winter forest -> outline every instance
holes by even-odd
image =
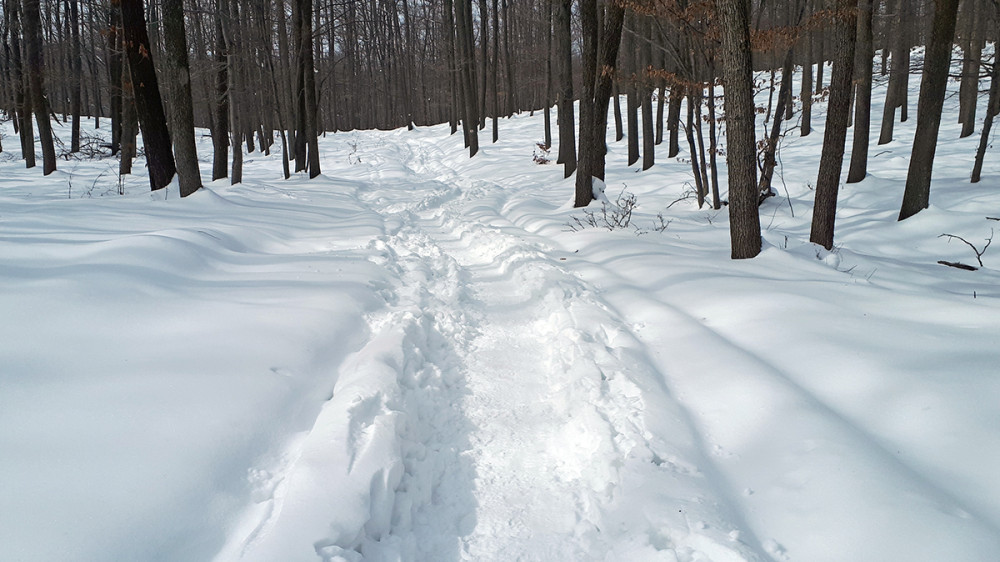
[[[0,0],[0,561],[357,561],[988,562],[1000,551],[1000,265],[1000,159],[996,159],[1000,2],[990,0]]]

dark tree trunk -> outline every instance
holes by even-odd
[[[18,131],[22,152],[22,156],[25,161],[26,168],[32,168],[36,165],[34,143],[34,132],[31,120],[32,107],[30,94],[25,91],[26,78],[25,78],[22,60],[22,49],[20,41],[21,30],[20,25],[18,0],[5,0],[5,15],[9,20],[11,39],[11,50],[16,112],[15,127]]]
[[[963,49],[963,59],[960,95],[960,122],[963,126],[960,134],[960,138],[968,137],[974,133],[976,120],[979,84],[980,63],[983,45],[981,37],[982,23],[977,17],[979,12],[975,2],[970,2],[967,9],[969,13],[968,39]]]
[[[301,56],[301,71],[303,75],[303,85],[304,91],[306,124],[305,129],[300,133],[306,136],[308,147],[308,159],[309,177],[314,178],[321,174],[318,144],[318,111],[317,94],[315,80],[315,69],[313,49],[312,0],[297,0],[302,3],[301,12],[302,35]]]
[[[163,0],[163,16],[165,47],[165,59],[172,70],[173,98],[172,96],[173,145],[181,196],[186,197],[202,186],[195,140],[193,105],[192,101],[187,43],[184,25],[183,0]]]
[[[170,183],[176,172],[171,142],[152,57],[152,49],[147,32],[143,4],[143,0],[112,0],[112,3],[120,3],[122,12],[122,20],[126,55],[129,61],[129,71],[131,75],[137,116],[141,131],[149,175],[151,190],[163,189]]]
[[[110,86],[111,134],[111,149],[112,155],[117,154],[120,148],[122,133],[122,124],[123,96],[121,88],[123,77],[121,19],[120,6],[112,6],[109,10],[109,24],[107,50]]]
[[[758,188],[759,196],[762,200],[769,195],[773,195],[771,184],[776,163],[776,156],[777,144],[781,134],[782,119],[784,115],[785,105],[788,101],[788,95],[791,91],[793,68],[793,52],[789,49],[782,67],[782,79],[780,87],[778,105],[763,154],[763,163]]]
[[[559,94],[557,120],[559,132],[559,139],[558,162],[564,164],[564,179],[569,177],[577,170],[576,143],[572,62],[571,23],[570,17],[572,0],[557,0],[555,5],[554,30],[556,57],[558,72]]]
[[[811,132],[812,102],[813,88],[812,84],[813,72],[813,59],[814,53],[812,35],[808,34],[805,39],[806,47],[806,56],[802,66],[802,80],[800,92],[800,97],[802,105],[800,129],[800,136],[808,136]]]
[[[294,64],[295,72],[294,91],[293,95],[295,100],[295,140],[294,144],[295,166],[295,172],[305,171],[307,167],[307,147],[308,139],[304,132],[307,127],[307,105],[304,80],[305,76],[303,70],[304,58],[303,46],[308,40],[302,36],[305,25],[302,20],[310,17],[308,13],[303,13],[303,0],[292,0],[292,19],[291,24],[293,32],[293,42],[295,54]]]
[[[485,129],[486,125],[487,103],[487,92],[488,64],[489,60],[488,53],[488,42],[489,38],[487,8],[486,0],[479,0],[480,46],[480,59],[479,92],[478,114],[480,118],[479,129]],[[469,11],[470,30],[471,29],[473,20],[471,13],[471,6],[470,4]]]
[[[725,108],[727,127],[727,161],[729,180],[729,197],[731,244],[731,258],[736,259],[752,258],[760,253],[761,243],[756,174],[755,109],[753,98],[753,74],[749,33],[750,0],[715,0],[721,28],[721,58],[723,62],[723,77],[725,88]]]
[[[475,156],[479,149],[478,134],[479,117],[478,112],[478,100],[474,68],[474,47],[471,5],[472,0],[457,0],[455,5],[456,13],[456,28],[459,47],[459,60],[461,75],[464,112],[463,125],[465,140],[470,152],[470,157]]]
[[[930,40],[926,47],[924,67],[917,112],[917,124],[899,220],[903,220],[928,207],[931,176],[942,110],[946,91],[952,44],[956,23],[958,0],[934,0],[935,7]]]
[[[212,177],[213,181],[223,178],[228,177],[229,123],[229,104],[228,79],[227,43],[223,30],[222,18],[225,16],[221,0],[215,0],[214,4],[216,13],[215,24],[216,41],[214,52],[214,61],[216,66],[215,85],[215,102],[212,107],[214,112],[214,127],[212,131],[213,151],[213,170]]]
[[[509,0],[503,0],[503,25],[506,80],[507,116],[512,116],[515,111],[519,111],[517,92],[514,81],[514,62],[511,54],[510,41],[510,23],[511,18],[509,6]],[[547,107],[551,106],[551,92],[546,99]],[[548,51],[551,55],[551,32],[548,36],[549,44]],[[547,8],[546,12],[551,16],[551,10]]]
[[[80,31],[79,0],[70,0],[70,21],[68,22],[71,27],[71,41],[70,72],[71,76],[70,109],[73,121],[71,131],[71,153],[76,153],[80,151],[80,124],[82,108],[82,62],[80,38]]]
[[[824,138],[816,187],[813,219],[811,228],[810,241],[831,250],[833,245],[836,209],[850,109],[850,105],[856,38],[857,15],[855,11],[857,0],[838,0],[837,9],[840,15],[834,27],[834,50],[836,54],[831,74],[830,93]]]
[[[679,152],[679,126],[681,105],[683,101],[682,89],[675,84],[670,87],[670,97],[668,107],[667,123],[668,139],[668,158],[675,158]]]
[[[713,209],[717,210],[721,209],[721,201],[718,177],[717,158],[717,150],[718,144],[716,132],[717,123],[716,116],[715,75],[716,75],[714,59],[709,66],[711,81],[709,85],[708,110],[710,122],[709,131],[709,164],[711,172],[711,177],[713,204]]]
[[[639,136],[638,101],[639,97],[636,71],[635,24],[635,15],[630,13],[628,18],[630,31],[623,39],[623,43],[625,63],[623,65],[627,77],[626,114],[627,131],[626,135],[627,143],[627,162],[630,167],[639,160]]]
[[[907,92],[906,87],[909,70],[909,48],[905,30],[907,26],[903,20],[903,16],[908,0],[896,0],[894,7],[895,22],[893,36],[893,43],[891,51],[891,71],[885,100],[878,144],[886,144],[892,141],[894,129],[896,109],[902,107],[905,113]]]
[[[120,151],[119,174],[124,175],[131,174],[133,161],[137,153],[136,139],[138,132],[138,127],[131,76],[128,70],[128,62],[124,59],[121,76],[121,102],[120,129]]]
[[[872,34],[873,0],[858,0],[856,61],[855,62],[856,88],[852,155],[846,183],[854,183],[862,181],[867,175],[871,113],[873,61],[873,38]]]
[[[990,137],[995,114],[995,110],[1000,102],[1000,67],[1000,57],[995,53],[994,58],[989,97],[984,119],[983,128],[980,141],[976,154],[974,166],[971,177],[971,183],[977,183],[980,181],[986,150],[990,143]]]
[[[663,142],[664,122],[664,113],[666,92],[666,88],[662,85],[658,88],[655,130],[655,145],[659,145]]]
[[[459,71],[456,66],[456,51],[454,6],[452,0],[445,0],[443,5],[444,25],[443,32],[445,36],[446,63],[448,72],[448,83],[451,95],[451,105],[448,111],[451,134],[457,133],[459,106],[465,106],[459,99],[458,76]]]
[[[593,178],[605,179],[606,134],[608,109],[613,83],[624,18],[625,7],[623,0],[612,0],[607,4],[603,31],[599,28],[597,0],[583,0],[581,6],[581,18],[583,29],[583,86],[581,95],[579,167],[575,185],[575,207],[583,207],[593,200]]]
[[[619,82],[617,79],[613,85],[612,96],[612,108],[615,124],[615,142],[621,141],[624,137],[624,127],[620,97]]]
[[[546,72],[545,76],[546,84],[544,115],[544,145],[548,150],[552,144],[551,121],[551,108],[553,101],[553,45],[552,12],[555,6],[552,1],[545,4],[547,40],[546,47]],[[507,66],[509,96],[513,89],[510,63]],[[507,0],[504,0],[505,20],[505,32],[509,25],[506,19],[509,15],[507,8]],[[509,63],[510,56],[509,51],[509,36],[508,34],[507,58]]]
[[[695,93],[692,88],[687,98],[687,119],[685,125],[685,133],[688,144],[690,158],[690,162],[695,183],[696,196],[699,209],[703,207],[707,190],[700,172],[700,153],[697,148],[694,132],[695,124]]]
[[[27,65],[28,81],[32,106],[35,114],[43,156],[43,174],[48,175],[56,170],[56,158],[49,114],[50,110],[43,83],[44,73],[44,56],[42,50],[42,42],[39,0],[25,0],[23,7],[23,27]]]
[[[492,36],[493,48],[492,65],[491,72],[492,108],[493,112],[492,119],[492,143],[498,142],[498,118],[500,113],[498,92],[499,86],[499,54],[500,48],[499,39],[500,35],[499,20],[499,0],[493,0],[492,9],[493,37]]]

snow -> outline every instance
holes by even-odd
[[[8,122],[0,196],[0,560],[76,560],[355,560],[986,561],[1000,553],[1000,377],[1000,274],[992,247],[975,273],[938,265],[938,259],[978,265],[970,247],[940,234],[961,236],[981,249],[1000,223],[1000,166],[988,158],[980,185],[967,183],[979,135],[959,140],[953,96],[943,122],[929,210],[897,223],[914,123],[897,124],[894,142],[873,148],[868,179],[841,189],[834,252],[807,243],[825,104],[815,105],[817,129],[807,138],[792,129],[782,141],[775,196],[761,207],[764,251],[756,260],[730,261],[727,215],[683,198],[693,184],[688,162],[663,158],[646,173],[625,166],[625,146],[609,144],[607,193],[634,193],[638,203],[628,229],[573,228],[573,179],[531,159],[541,136],[541,115],[502,120],[501,140],[470,160],[446,127],[330,134],[321,140],[324,176],[281,180],[279,156],[248,155],[243,185],[214,182],[188,199],[149,193],[145,176],[126,177],[120,196],[112,159],[64,160],[49,178],[20,164]],[[203,172],[209,171],[210,142],[200,139]],[[873,115],[880,115],[885,83],[875,89]]]

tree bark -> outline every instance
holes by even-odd
[[[11,37],[11,48],[15,103],[17,114],[14,127],[18,130],[22,152],[26,168],[33,168],[36,164],[34,140],[34,130],[31,120],[32,109],[30,93],[26,91],[26,78],[23,67],[22,50],[20,39],[21,33],[18,0],[5,0],[5,16],[9,21]]]
[[[478,100],[474,70],[474,45],[472,25],[471,0],[457,0],[455,7],[456,30],[459,46],[459,61],[461,73],[464,112],[463,127],[465,138],[471,157],[475,156],[479,150],[478,133],[479,118],[478,113]]]
[[[43,83],[44,73],[44,55],[42,51],[42,42],[39,0],[24,0],[23,11],[23,27],[27,65],[28,81],[32,107],[34,111],[39,132],[39,138],[43,155],[43,174],[48,175],[56,170],[56,159],[51,124],[49,115],[50,110]]]
[[[212,177],[213,181],[223,178],[228,177],[229,143],[229,94],[228,90],[229,82],[228,74],[227,43],[223,30],[223,20],[225,16],[221,0],[215,0],[214,6],[216,11],[215,24],[216,41],[214,51],[214,60],[216,69],[214,94],[215,100],[213,106],[214,114],[214,126],[212,131],[213,149],[213,170]]]
[[[978,183],[980,179],[986,151],[990,143],[990,137],[995,114],[994,110],[1000,102],[1000,63],[1000,57],[995,52],[994,57],[990,91],[981,134],[980,143],[977,150],[973,170],[971,176],[971,183]]]
[[[183,0],[163,0],[163,16],[165,47],[165,59],[172,70],[173,97],[171,106],[173,122],[173,146],[177,169],[181,197],[185,197],[202,187],[195,140],[193,105],[192,101],[187,43],[184,25],[184,15]]]
[[[903,220],[928,207],[931,177],[943,105],[946,92],[952,45],[956,23],[958,0],[934,0],[935,7],[930,38],[926,48],[917,114],[917,124],[899,220]]]
[[[831,74],[830,93],[824,138],[816,187],[814,210],[810,236],[810,241],[832,251],[837,202],[850,109],[850,103],[857,29],[857,15],[855,10],[858,0],[837,0],[837,20],[834,31],[834,50],[836,54]]]
[[[555,0],[554,28],[556,56],[558,72],[559,94],[557,119],[559,138],[558,162],[564,164],[564,179],[569,177],[577,170],[576,141],[574,107],[574,94],[572,66],[571,24],[570,17],[572,0]]]
[[[725,88],[725,108],[727,127],[727,161],[729,180],[731,255],[733,259],[753,258],[760,253],[761,243],[756,174],[755,109],[753,98],[753,81],[749,31],[750,0],[715,0],[721,28],[721,46],[720,57],[723,62],[722,72]]]
[[[583,65],[580,122],[580,145],[577,175],[575,185],[575,207],[583,207],[593,200],[593,178],[605,180],[606,133],[608,110],[624,20],[625,6],[623,0],[611,0],[607,3],[603,30],[599,28],[597,0],[583,0],[581,4],[581,18],[583,30]]]
[[[82,61],[80,37],[80,31],[79,0],[70,0],[70,12],[71,40],[70,71],[71,75],[70,109],[73,121],[71,132],[71,153],[78,153],[80,149],[80,124],[82,108]]]
[[[895,22],[893,36],[894,40],[891,52],[891,63],[890,77],[885,100],[878,144],[886,144],[892,141],[894,129],[896,109],[902,106],[905,113],[907,92],[906,88],[907,78],[909,71],[909,47],[905,32],[906,26],[903,16],[906,11],[907,0],[896,0],[894,6]]]
[[[302,44],[300,50],[305,103],[306,127],[302,132],[306,137],[308,148],[308,166],[310,180],[321,174],[318,144],[317,94],[315,80],[315,69],[312,37],[313,33],[312,17],[313,5],[312,0],[298,0],[301,4]]]
[[[679,126],[681,105],[684,97],[682,92],[682,88],[679,85],[675,84],[670,86],[667,120],[668,142],[668,158],[673,158],[677,156],[679,152]]]
[[[146,27],[143,0],[112,0],[112,4],[121,3],[122,19],[126,55],[129,61],[129,67],[135,99],[136,112],[141,131],[149,175],[151,190],[164,189],[171,181],[176,172],[175,163],[171,148],[171,142],[152,57],[152,50]]]
[[[870,140],[871,105],[873,64],[873,38],[872,34],[873,0],[858,0],[857,31],[857,42],[855,68],[855,75],[857,76],[853,133],[853,142],[850,166],[847,178],[847,183],[861,182],[867,175],[867,168]]]

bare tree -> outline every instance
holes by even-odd
[[[912,149],[903,199],[898,220],[903,220],[928,207],[932,168],[946,90],[952,45],[955,29],[958,0],[934,0],[935,7],[930,38],[926,48],[923,73],[918,103],[916,132]]]
[[[725,108],[728,140],[727,149],[727,162],[729,173],[729,202],[731,245],[731,258],[736,259],[753,258],[760,253],[761,243],[756,174],[755,113],[749,27],[750,0],[715,0],[721,31],[721,42],[720,55],[723,62],[723,78],[725,89]]]
[[[830,86],[830,96],[816,188],[813,217],[809,240],[831,251],[833,243],[836,211],[850,109],[850,103],[856,40],[857,0],[837,0],[834,29],[834,57]]]
[[[581,0],[581,15],[583,34],[583,52],[581,106],[579,121],[580,141],[577,175],[575,185],[575,207],[587,206],[594,198],[593,189],[593,179],[605,180],[606,133],[608,109],[624,21],[625,7],[624,0],[611,0],[606,4],[602,30],[600,25],[597,0]]]
[[[856,84],[855,88],[856,96],[854,119],[852,155],[847,179],[848,183],[861,182],[867,175],[871,111],[873,61],[873,41],[872,32],[873,0],[858,0],[857,32],[857,42],[855,68]]]
[[[56,160],[53,137],[49,115],[49,104],[46,96],[43,82],[44,78],[44,61],[39,0],[24,0],[23,9],[23,28],[31,104],[35,114],[43,156],[43,174],[48,175],[56,170]]]
[[[181,196],[186,197],[202,186],[194,133],[194,119],[186,34],[184,26],[184,15],[183,0],[163,0],[163,18],[166,60],[171,69],[173,94],[172,98],[173,144]]]
[[[144,5],[142,0],[112,0],[112,6],[118,4],[121,8],[124,42],[135,100],[136,113],[140,126],[149,174],[149,179],[152,191],[165,188],[171,181],[176,172],[167,125],[152,56],[152,50],[146,26]]]

